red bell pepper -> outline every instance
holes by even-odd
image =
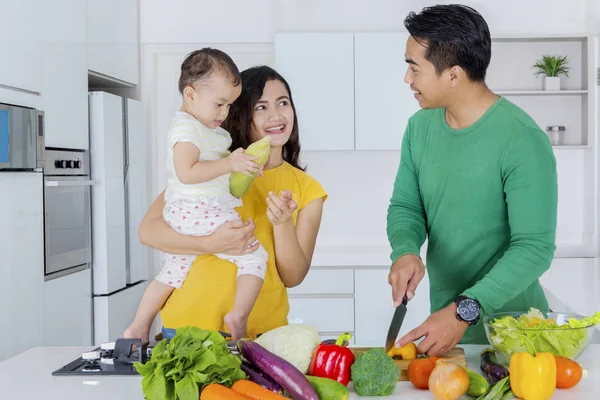
[[[353,336],[347,332],[339,336],[335,344],[329,344],[321,343],[315,350],[310,365],[308,375],[331,379],[341,383],[346,386],[349,383],[351,375],[351,366],[355,360],[354,354],[347,346],[348,340]]]

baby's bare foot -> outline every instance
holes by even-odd
[[[147,342],[149,339],[149,330],[147,329],[143,329],[132,324],[124,331],[123,337],[126,338],[138,338],[142,340],[142,342]]]
[[[224,322],[228,328],[231,333],[233,340],[236,340],[247,337],[247,320],[248,316],[238,312],[235,310],[234,309],[224,317]]]

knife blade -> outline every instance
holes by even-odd
[[[393,316],[388,332],[386,339],[385,346],[385,351],[386,353],[390,351],[394,345],[406,314],[407,310],[407,299],[405,295],[402,302],[396,309]]]

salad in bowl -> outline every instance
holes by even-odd
[[[483,318],[483,323],[488,340],[494,349],[499,362],[508,366],[512,353],[524,352],[533,347],[536,352],[549,352],[557,356],[562,356],[574,360],[578,358],[589,343],[594,333],[595,327],[600,321],[600,312],[588,317],[575,314],[551,312],[546,313],[533,308],[526,312],[505,312],[492,314]]]

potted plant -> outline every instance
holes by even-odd
[[[545,75],[544,82],[544,89],[548,91],[556,91],[560,90],[560,75],[564,75],[568,78],[568,73],[570,69],[567,65],[567,56],[551,56],[545,55],[532,66],[537,69],[536,76],[541,74]]]

